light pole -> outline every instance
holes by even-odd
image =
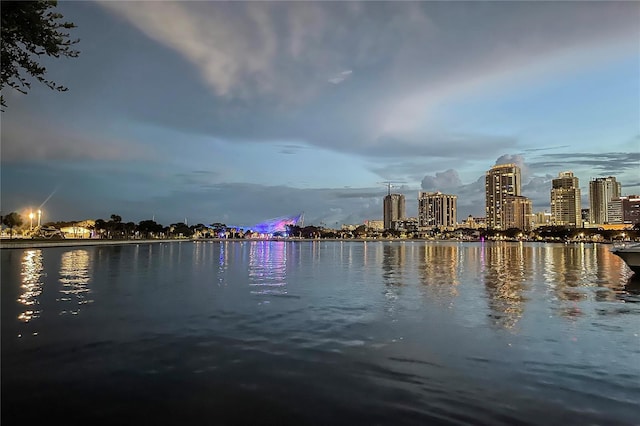
[[[38,213],[38,219],[37,226],[40,227],[41,225],[41,219],[42,211],[39,209],[37,213]]]
[[[30,220],[30,230],[32,230],[32,224],[34,216],[33,212],[30,212],[29,216]]]

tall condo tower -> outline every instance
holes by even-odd
[[[617,182],[615,177],[609,176],[610,177],[592,179],[589,184],[590,223],[603,224],[609,223],[608,210],[609,204],[612,199],[621,197],[621,183]]]
[[[444,194],[437,192],[419,192],[418,199],[418,223],[419,229],[431,229],[435,227],[452,227],[456,225],[457,221],[457,196]]]
[[[493,166],[490,170],[486,172],[485,182],[486,202],[486,224],[488,229],[507,229],[505,221],[504,211],[505,205],[508,196],[520,196],[521,186],[521,172],[519,167],[514,164],[501,164]]]
[[[384,229],[391,229],[393,221],[404,219],[405,215],[405,196],[402,194],[393,193],[389,193],[384,199],[383,208],[383,213]]]
[[[555,225],[576,228],[582,227],[581,208],[581,192],[579,188],[579,179],[570,171],[559,173],[558,177],[552,180],[551,199],[551,208],[552,220]]]

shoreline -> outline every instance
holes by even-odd
[[[448,239],[442,240],[420,239],[385,239],[381,238],[377,239],[352,238],[348,239],[302,239],[298,238],[292,239],[229,239],[212,238],[208,239],[156,239],[122,240],[80,239],[40,240],[21,239],[7,240],[0,240],[0,250],[11,249],[23,249],[57,247],[75,247],[108,245],[106,246],[140,244],[179,243],[200,243],[243,242],[263,241],[298,242],[397,242],[401,243],[412,242],[430,242],[434,243],[443,242],[449,242],[470,243],[479,242],[482,240],[464,240]],[[575,244],[579,243],[590,244],[610,244],[610,242],[572,241],[566,243]],[[505,241],[504,242],[527,242],[550,243],[564,243],[564,241]],[[485,242],[496,242],[492,240],[485,240]]]
[[[163,243],[190,242],[193,240],[185,239],[152,239],[130,240],[111,240],[89,239],[70,239],[48,240],[28,240],[30,239],[19,240],[15,240],[4,241],[0,240],[0,249],[15,249],[36,248],[59,247],[91,246],[108,245],[148,244]]]

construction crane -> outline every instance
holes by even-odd
[[[378,184],[383,184],[387,186],[388,190],[388,195],[392,194],[391,193],[391,189],[394,184],[402,183],[406,183],[406,181],[381,181],[383,182],[378,182]]]

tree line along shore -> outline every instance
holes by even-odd
[[[123,221],[120,215],[112,214],[110,220],[103,219],[79,221],[37,223],[33,224],[33,215],[27,220],[17,213],[13,212],[2,217],[2,240],[14,242],[28,240],[38,244],[48,244],[52,241],[60,240],[75,241],[78,245],[82,239],[91,242],[125,242],[190,240],[253,240],[260,239],[283,240],[346,240],[350,241],[389,240],[445,240],[468,241],[493,240],[528,241],[574,241],[595,242],[640,241],[640,226],[636,225],[629,229],[574,228],[554,226],[545,226],[527,231],[516,228],[504,230],[487,229],[483,228],[431,229],[427,231],[383,230],[360,225],[349,228],[335,229],[312,225],[306,226],[288,225],[284,230],[265,235],[250,229],[230,226],[220,223],[187,225],[184,221],[165,226],[152,220],[144,220],[137,223]]]

